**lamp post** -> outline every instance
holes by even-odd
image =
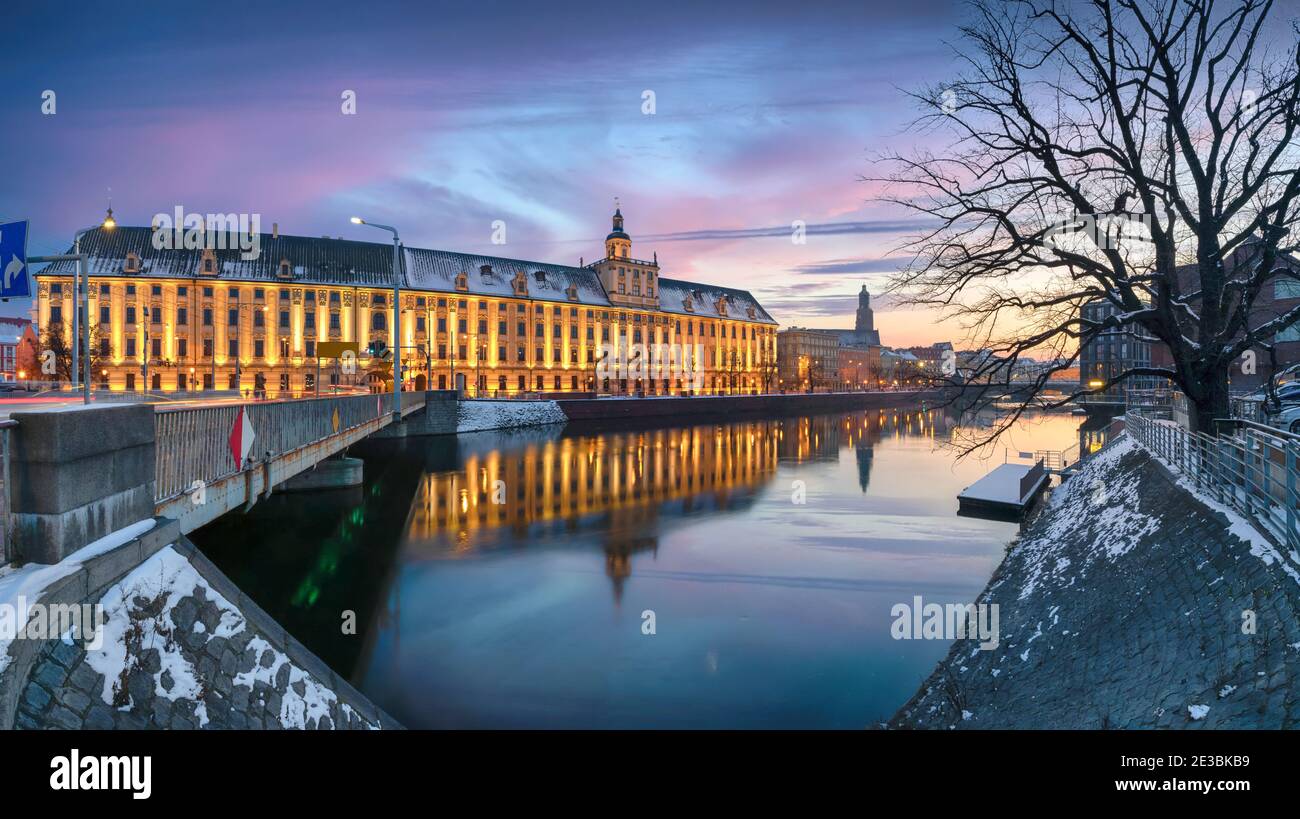
[[[391,232],[393,237],[393,263],[392,267],[393,285],[392,324],[390,336],[394,343],[390,344],[394,358],[392,368],[394,405],[393,410],[394,422],[401,421],[401,383],[400,340],[398,336],[398,325],[400,321],[400,290],[401,278],[400,237],[395,227],[368,222],[361,218],[353,216],[350,221],[355,224],[364,225]]]
[[[90,403],[91,318],[89,314],[89,267],[87,258],[81,255],[80,244],[82,235],[96,229],[112,230],[117,226],[110,206],[105,218],[100,224],[80,230],[74,235],[74,254],[80,257],[74,270],[73,314],[73,335],[72,356],[70,378],[71,386],[75,387],[79,377],[82,383],[83,403]],[[82,359],[82,369],[78,368],[81,339],[80,324],[80,316],[83,309],[86,315],[86,352]],[[82,289],[83,279],[85,287],[83,295]]]

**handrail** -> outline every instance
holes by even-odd
[[[0,512],[0,567],[14,560],[15,555],[10,553],[13,536],[11,477],[10,463],[12,438],[9,430],[20,425],[13,419],[0,419],[0,471],[0,480],[3,484],[0,494],[0,503],[3,503],[3,508]]]
[[[384,426],[392,416],[394,404],[392,393],[327,396],[316,398],[193,406],[157,407],[155,414],[156,465],[155,501],[162,503],[294,451],[367,424]],[[246,462],[237,464],[229,442],[240,410],[245,413],[255,436]],[[426,398],[423,392],[403,392],[401,403],[403,409],[420,406]]]
[[[1300,550],[1300,436],[1257,423],[1240,419],[1222,419],[1238,426],[1237,434],[1214,436],[1199,432],[1191,432],[1172,422],[1150,418],[1136,411],[1129,411],[1125,416],[1126,430],[1139,444],[1158,457],[1197,491],[1203,491],[1209,498],[1246,516],[1292,550]]]

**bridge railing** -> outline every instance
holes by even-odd
[[[2,419],[0,424],[0,481],[3,485],[0,489],[0,504],[3,508],[0,512],[0,568],[14,560],[13,533],[12,528],[10,455],[11,451],[11,431],[18,423],[10,419]]]
[[[1300,437],[1253,422],[1235,420],[1236,434],[1215,436],[1189,431],[1176,423],[1131,410],[1125,416],[1125,429],[1136,441],[1161,458],[1179,475],[1198,490],[1221,504],[1244,514],[1267,530],[1290,550],[1300,549]]]
[[[194,407],[159,407],[155,416],[156,464],[155,501],[166,501],[237,473],[252,463],[263,462],[391,415],[395,399],[389,393]],[[247,462],[237,468],[230,440],[240,408],[247,414],[254,436]],[[402,394],[402,409],[423,405],[425,398],[424,392],[406,392]]]

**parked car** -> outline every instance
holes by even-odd
[[[1279,402],[1283,404],[1292,403],[1300,403],[1300,381],[1291,381],[1276,387],[1276,395]],[[1243,397],[1249,400],[1265,401],[1268,397],[1266,390],[1262,388]]]

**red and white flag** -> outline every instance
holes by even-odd
[[[238,409],[229,437],[229,445],[237,470],[241,470],[251,450],[255,436],[254,430],[243,406]]]

